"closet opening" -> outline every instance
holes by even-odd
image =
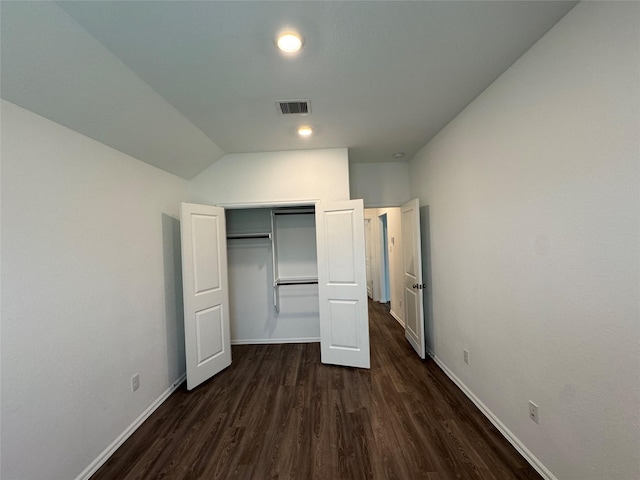
[[[302,343],[320,341],[320,331],[315,206],[311,205],[226,209],[228,270],[229,286],[229,312],[231,336],[231,344]]]
[[[386,213],[379,216],[380,227],[379,232],[380,230],[380,303],[387,303],[391,301],[389,271],[389,257],[388,234],[387,214]]]
[[[219,206],[185,203],[181,204],[181,236],[185,330],[185,352],[187,371],[187,388],[191,390],[231,364],[231,344],[290,343],[319,342],[321,363],[370,369],[369,329],[365,277],[363,200],[350,200],[318,201],[311,206],[302,204],[290,209],[292,204]]]

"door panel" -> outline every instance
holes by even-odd
[[[221,284],[219,262],[219,249],[218,240],[219,230],[218,217],[214,216],[198,214],[193,214],[191,217],[191,229],[193,249],[194,287],[196,295],[200,295],[220,288]],[[210,265],[211,268],[204,268],[205,265]]]
[[[224,330],[222,320],[222,309],[219,305],[196,313],[196,329],[198,366],[202,365],[209,360],[224,352],[222,338]]]
[[[324,212],[325,217],[324,225],[326,230],[329,234],[325,238],[325,246],[329,261],[327,264],[328,269],[327,276],[327,281],[332,285],[345,284],[357,285],[356,270],[355,244],[354,221],[354,212],[350,210],[341,210],[337,211]]]
[[[357,310],[358,304],[356,301],[330,300],[329,305],[331,317],[331,345],[347,349],[357,350],[359,342],[359,332],[358,330],[359,322],[346,322],[342,319],[349,318],[357,318],[358,313]]]
[[[181,230],[186,364],[187,370],[187,389],[192,389],[231,364],[231,353],[229,319],[225,214],[223,208],[210,206],[183,203],[181,210]]]
[[[416,198],[401,207],[401,222],[403,249],[403,284],[405,308],[405,336],[414,349],[421,358],[425,359],[425,341],[422,288],[424,288],[422,272],[419,209],[419,202]]]
[[[321,358],[323,363],[366,368],[370,366],[367,293],[366,284],[364,223],[363,200],[351,200],[336,202],[321,202],[316,205],[316,230],[318,254],[318,270],[320,313]]]

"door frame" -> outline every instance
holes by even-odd
[[[231,203],[217,203],[214,205],[226,209],[239,209],[266,208],[289,207],[314,207],[321,200],[317,199],[302,199],[300,200],[294,200],[261,202]]]
[[[390,267],[388,247],[389,240],[388,235],[388,217],[386,212],[377,216],[379,228],[379,248],[378,250],[380,266],[379,271],[379,279],[380,285],[379,292],[380,294],[379,303],[387,303],[391,301],[390,288]]]
[[[370,259],[371,263],[370,267],[371,277],[371,299],[376,302],[380,302],[380,245],[379,220],[377,211],[374,213],[370,210],[377,210],[377,208],[365,208],[364,216],[365,220],[369,220],[370,230],[370,245],[371,255]]]
[[[367,273],[366,271],[367,293],[369,298],[374,299],[374,292],[373,263],[373,254],[372,247],[373,243],[372,234],[372,218],[364,217],[365,225],[365,255],[366,265]]]

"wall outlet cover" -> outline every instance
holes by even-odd
[[[536,404],[531,401],[529,401],[529,418],[535,422],[535,423],[539,424],[539,408]]]
[[[135,374],[131,379],[132,385],[132,391],[134,392],[139,389],[140,385],[139,374]]]

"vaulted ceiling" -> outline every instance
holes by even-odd
[[[226,153],[236,153],[348,146],[350,162],[391,162],[395,152],[404,152],[406,161],[500,75],[576,4],[572,2],[515,1],[511,2],[394,2],[146,1],[2,2],[1,97],[183,178],[191,178]],[[294,28],[304,36],[304,46],[296,56],[282,55],[273,44],[276,33],[284,28]],[[310,99],[312,111],[307,117],[279,115],[274,102],[289,99]],[[304,140],[295,133],[301,122],[313,126],[315,134]]]

